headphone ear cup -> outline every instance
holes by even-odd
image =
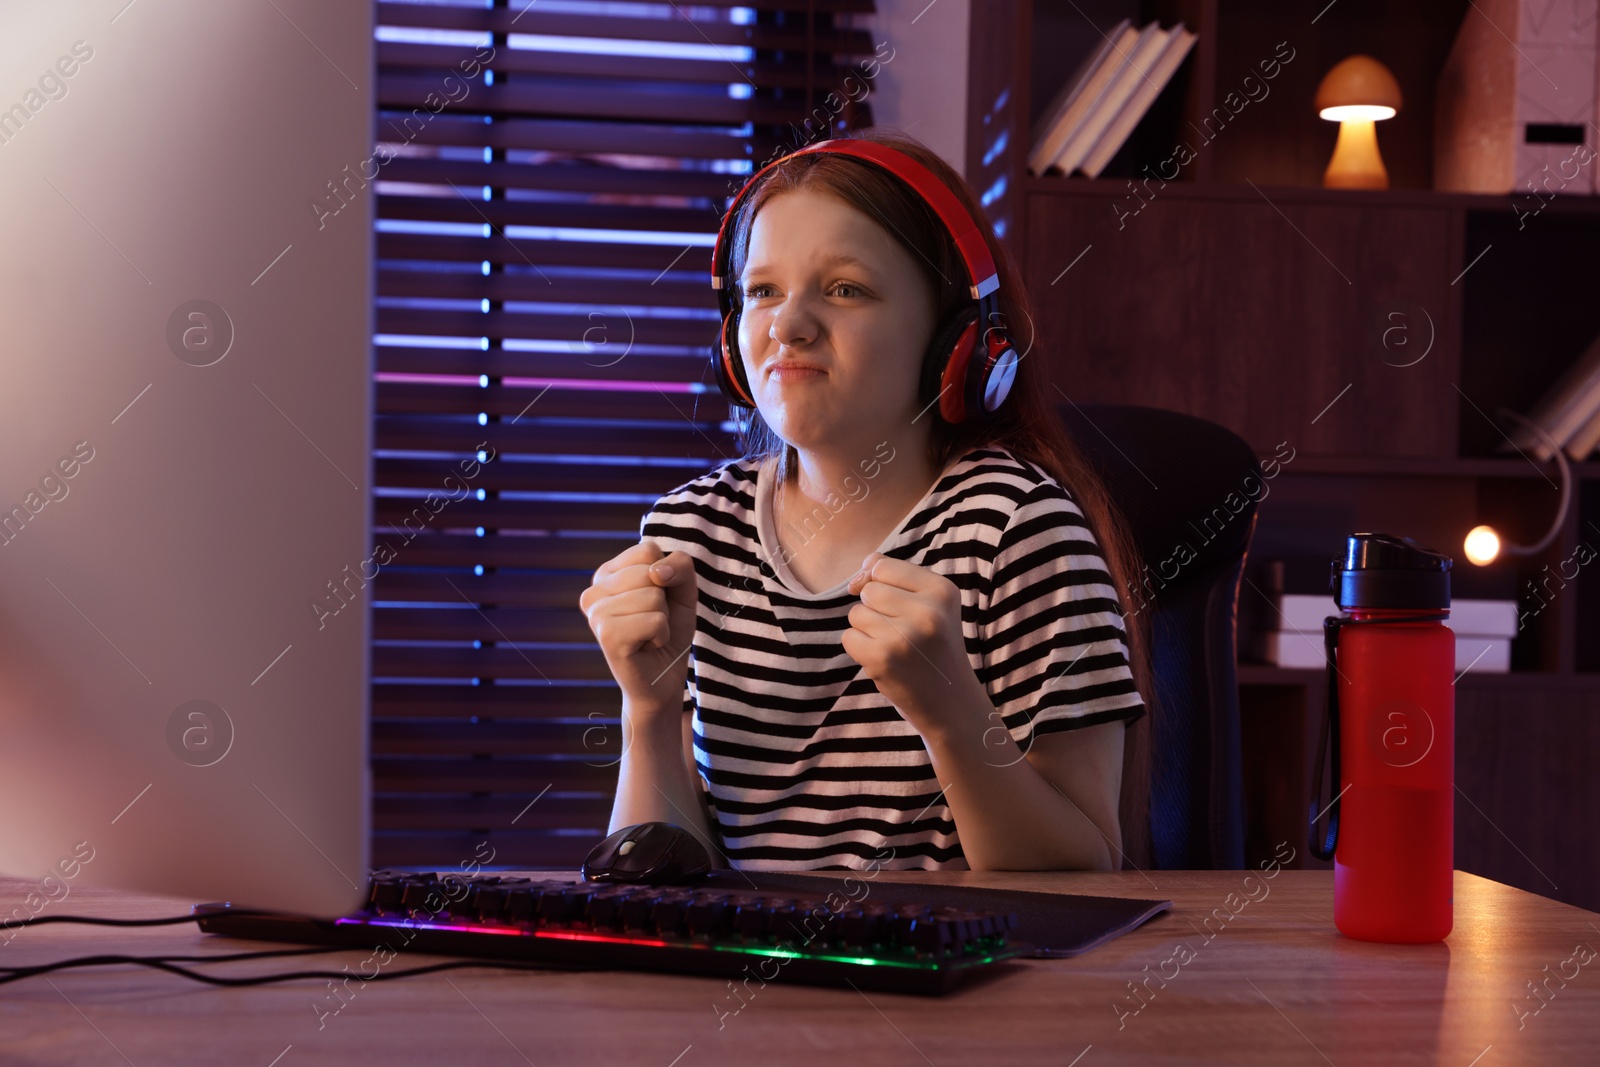
[[[966,381],[971,354],[975,346],[978,312],[975,305],[969,305],[952,314],[935,332],[924,361],[922,388],[922,403],[931,406],[937,397],[940,416],[948,423],[957,424],[964,421],[972,414]]]
[[[733,402],[752,408],[756,407],[744,371],[742,357],[737,344],[739,312],[735,310],[729,312],[723,320],[713,355],[716,381],[723,395]]]
[[[975,377],[973,384],[974,391],[972,403],[989,415],[1003,407],[1015,381],[1020,357],[1007,335],[997,331],[998,335],[983,346],[983,359],[987,370]]]

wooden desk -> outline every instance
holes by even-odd
[[[360,986],[338,1014],[320,1019],[312,1004],[329,995],[325,982],[305,981],[240,989],[214,988],[144,968],[123,967],[61,972],[0,986],[0,1064],[151,1065],[474,1064],[697,1066],[708,1064],[924,1065],[1225,1063],[1230,1064],[1450,1064],[1459,1067],[1596,1063],[1600,1018],[1600,916],[1463,872],[1455,874],[1455,928],[1447,943],[1393,947],[1344,939],[1332,926],[1332,872],[1283,870],[1267,883],[1244,883],[1249,872],[1149,872],[1089,873],[880,872],[879,878],[1172,899],[1174,908],[1132,933],[1077,959],[1024,961],[946,998],[928,998],[806,986],[774,980],[739,1006],[722,979],[631,972],[516,972],[470,969]],[[219,954],[275,946],[213,938],[188,927],[122,930],[63,924],[24,929],[0,949],[0,965],[13,966],[97,952]],[[65,913],[143,917],[186,913],[182,901],[79,887],[52,909]],[[357,967],[367,952],[215,966],[220,974]],[[1152,993],[1135,1016],[1130,984],[1149,976]],[[26,883],[0,879],[0,901],[21,900]],[[1551,990],[1541,1008],[1526,983],[1547,980]],[[1202,932],[1202,917],[1230,907],[1238,911]],[[403,953],[388,969],[435,960]]]

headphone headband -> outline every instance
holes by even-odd
[[[949,188],[922,164],[904,153],[873,141],[849,138],[834,138],[797,150],[766,165],[745,183],[726,212],[720,225],[713,256],[712,286],[721,293],[731,282],[727,275],[730,265],[729,230],[742,202],[767,171],[794,156],[823,152],[855,156],[886,170],[913,188],[937,214],[952,237],[967,269],[972,299],[981,300],[999,288],[999,280],[993,258],[978,226]]]

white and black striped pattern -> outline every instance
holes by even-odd
[[[729,863],[752,870],[861,869],[872,859],[889,869],[967,869],[956,828],[920,736],[843,650],[840,638],[855,598],[841,585],[818,594],[805,591],[784,566],[771,519],[772,465],[739,458],[664,494],[641,522],[641,537],[694,558],[698,584],[698,622],[688,669],[684,711],[693,714],[695,753]],[[961,590],[963,629],[970,663],[1018,745],[1027,752],[1032,735],[1141,716],[1145,709],[1132,680],[1115,590],[1094,537],[1068,491],[1037,467],[1000,446],[987,444],[954,460],[878,551],[936,571]]]

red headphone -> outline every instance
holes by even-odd
[[[737,342],[740,313],[733,290],[737,280],[730,277],[730,229],[743,200],[771,168],[795,156],[824,152],[854,157],[889,172],[913,190],[934,210],[956,245],[967,274],[973,303],[956,310],[935,332],[923,361],[919,386],[922,404],[930,405],[938,396],[940,416],[949,424],[982,418],[998,410],[1010,392],[1019,357],[1004,329],[997,325],[981,332],[986,351],[974,358],[980,336],[980,322],[999,322],[999,280],[994,261],[978,227],[949,188],[927,168],[904,153],[876,142],[860,139],[832,139],[795,151],[765,166],[746,182],[724,215],[714,249],[712,279],[723,317],[718,342],[713,347],[712,360],[719,389],[731,402],[756,408]]]

